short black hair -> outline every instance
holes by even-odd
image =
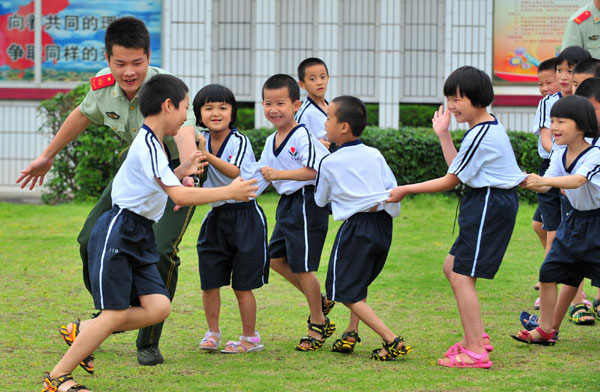
[[[165,100],[170,99],[176,108],[179,108],[179,104],[183,101],[186,95],[189,90],[186,84],[180,79],[172,75],[166,74],[157,74],[143,84],[139,94],[139,99],[140,111],[144,117],[161,113],[161,105]]]
[[[294,102],[300,99],[300,89],[298,83],[290,76],[286,74],[275,74],[267,79],[264,84],[262,90],[262,97],[264,101],[264,91],[283,88],[287,88],[290,99]]]
[[[594,76],[592,77],[600,77],[600,60],[593,58],[588,58],[577,63],[573,69],[573,74],[589,74]]]
[[[594,109],[592,105],[588,99],[578,95],[571,95],[559,99],[552,107],[550,113],[551,117],[572,119],[575,122],[579,130],[583,131],[585,137],[595,138],[595,137],[599,136],[598,124]]]
[[[538,73],[545,71],[551,70],[553,72],[557,71],[556,70],[556,57],[552,57],[541,62],[538,67]]]
[[[314,65],[323,65],[325,68],[327,75],[329,75],[328,68],[325,62],[322,60],[313,56],[302,61],[299,65],[297,70],[298,72],[298,80],[304,82],[306,68],[307,68]]]
[[[595,78],[589,78],[583,81],[576,89],[575,94],[576,95],[584,97],[588,99],[593,98],[600,103],[600,78],[593,77]]]
[[[348,123],[350,127],[353,136],[360,137],[367,124],[367,112],[366,105],[359,98],[352,96],[338,96],[331,101],[336,104],[337,108],[335,115],[339,123]]]
[[[490,105],[494,99],[494,93],[490,77],[483,71],[471,66],[464,66],[457,69],[450,74],[446,80],[444,86],[444,95],[447,97],[457,96],[457,91],[460,95],[469,99],[474,107],[484,108]]]
[[[147,56],[150,54],[150,34],[143,21],[136,18],[128,16],[119,18],[110,23],[107,28],[105,34],[105,50],[109,59],[113,53],[113,46],[116,45],[131,49],[137,49],[142,48]]]
[[[580,62],[587,59],[592,57],[590,53],[585,49],[581,47],[577,46],[569,46],[561,51],[557,57],[556,64],[557,67],[561,65],[563,62],[567,61],[569,67],[574,66]]]
[[[229,104],[232,106],[231,119],[229,125],[228,124],[229,129],[233,129],[237,120],[237,105],[235,97],[232,91],[226,87],[218,84],[210,84],[200,89],[194,98],[193,103],[193,108],[196,119],[196,125],[200,127],[206,128],[206,125],[202,122],[201,115],[201,108],[205,103],[220,102],[224,102]]]

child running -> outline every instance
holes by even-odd
[[[443,177],[421,183],[399,186],[392,191],[389,202],[400,202],[407,194],[449,191],[462,182],[471,187],[461,201],[458,219],[460,232],[444,262],[444,272],[453,290],[464,331],[464,339],[450,347],[438,364],[442,366],[457,368],[488,368],[492,366],[488,352],[493,350],[483,326],[476,286],[477,278],[493,279],[500,266],[514,228],[518,206],[518,196],[515,188],[525,178],[518,166],[506,131],[496,118],[485,109],[495,99],[491,81],[487,73],[467,65],[452,72],[444,84],[444,94],[447,99],[447,109],[440,108],[432,120],[433,127],[440,140],[445,160],[449,166],[447,174]],[[467,123],[469,128],[457,153],[449,132],[451,112],[458,123]]]
[[[586,98],[579,96],[569,96],[561,99],[554,104],[551,110],[551,130],[556,144],[565,148],[555,149],[550,159],[550,164],[543,177],[530,173],[522,186],[537,192],[546,192],[552,187],[564,189],[566,196],[573,208],[558,227],[555,238],[539,272],[540,289],[541,315],[538,321],[540,325],[531,331],[523,330],[516,335],[510,335],[516,340],[527,343],[546,345],[554,345],[557,340],[557,330],[584,277],[591,278],[593,286],[600,287],[600,206],[600,178],[596,175],[600,170],[600,148],[590,144],[585,138],[595,138],[599,137],[598,124],[593,106]],[[565,296],[563,301],[558,301],[557,283],[563,283],[560,297]]]
[[[238,303],[242,324],[242,334],[238,341],[229,340],[221,352],[233,354],[263,350],[259,333],[255,330],[256,318],[256,301],[252,291],[267,283],[269,268],[266,219],[262,209],[254,199],[248,202],[239,202],[234,199],[210,203],[212,208],[205,217],[199,234],[197,247],[203,303],[208,329],[200,344],[200,349],[210,351],[218,350],[221,339],[221,331],[219,327],[220,300],[220,287],[231,284]],[[198,126],[209,129],[198,135],[199,147],[210,165],[204,187],[208,188],[230,185],[240,174],[240,167],[256,160],[249,139],[235,129],[237,114],[237,104],[233,93],[226,87],[215,83],[202,88],[194,98],[193,107]]]
[[[332,301],[341,302],[352,311],[350,326],[334,344],[333,351],[351,353],[359,339],[357,331],[358,318],[383,338],[383,348],[373,350],[371,359],[387,361],[409,353],[413,347],[405,345],[402,337],[395,334],[389,329],[366,302],[368,288],[383,269],[391,243],[393,228],[392,219],[400,214],[399,203],[386,204],[385,200],[389,197],[389,193],[397,184],[392,171],[379,151],[361,143],[360,137],[367,123],[367,108],[360,99],[350,96],[341,96],[334,99],[330,105],[325,126],[328,140],[339,146],[337,151],[322,159],[319,168],[315,193],[316,205],[323,206],[331,203],[334,220],[345,221],[339,228],[331,253],[326,283],[327,295]]]
[[[130,147],[127,157],[115,176],[111,194],[113,205],[112,209],[104,213],[94,226],[88,246],[91,285],[95,305],[102,313],[95,319],[72,323],[72,330],[64,338],[71,346],[61,360],[44,379],[44,391],[90,391],[86,387],[75,382],[71,373],[80,364],[85,366],[85,361],[100,344],[115,331],[134,330],[163,321],[171,312],[171,304],[167,290],[156,267],[159,258],[152,226],[162,216],[168,197],[179,205],[195,205],[231,199],[246,201],[251,197],[255,197],[253,181],[236,180],[227,187],[208,189],[185,187],[180,182],[186,175],[197,171],[202,155],[200,151],[196,151],[174,171],[169,165],[169,151],[163,143],[164,136],[175,136],[186,118],[189,105],[188,88],[182,81],[172,75],[160,74],[154,76],[143,86],[139,96],[141,113],[145,116],[144,125]]]

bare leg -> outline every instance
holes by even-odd
[[[220,288],[214,289],[202,290],[202,298],[205,315],[207,322],[209,332],[220,334],[219,321],[221,301],[220,296]],[[207,341],[203,341],[200,343],[200,347],[204,347],[210,349],[217,348],[218,345],[217,338],[212,336]]]
[[[322,312],[321,297],[320,285],[316,276],[313,272],[303,272],[295,274],[300,282],[302,289],[301,291],[305,294],[310,310],[311,323],[316,324],[324,324],[326,319]],[[307,334],[317,339],[321,339],[323,337],[318,333],[309,329]],[[310,344],[305,342],[301,345],[306,348],[310,347]]]
[[[532,227],[534,231],[537,235],[540,240],[541,243],[543,248],[546,249],[547,239],[547,231],[543,229],[543,224],[544,223],[533,220],[532,223]]]
[[[287,262],[285,258],[272,258],[270,261],[271,270],[272,269],[278,273],[296,287],[299,291],[303,292],[302,286],[298,278],[295,273],[293,273]]]
[[[554,311],[552,322],[552,329],[559,330],[562,322],[573,299],[581,288],[581,284],[578,289],[578,287],[571,286],[563,284],[558,295],[555,306]]]

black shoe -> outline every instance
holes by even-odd
[[[158,347],[148,346],[142,347],[137,349],[137,355],[138,363],[143,366],[152,366],[163,363],[164,359]]]

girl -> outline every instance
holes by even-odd
[[[222,202],[210,204],[212,208],[204,219],[199,236],[197,246],[204,311],[207,319],[208,329],[200,344],[200,350],[215,351],[220,347],[221,331],[219,327],[220,299],[220,287],[231,284],[237,299],[242,323],[242,334],[239,340],[227,342],[221,352],[234,354],[261,350],[265,347],[261,342],[259,333],[255,331],[256,315],[256,302],[252,291],[267,283],[269,267],[266,219],[262,209],[255,200],[240,204],[233,199]],[[229,89],[221,85],[211,84],[201,89],[194,98],[193,107],[198,126],[209,129],[198,134],[199,149],[206,155],[210,166],[204,187],[216,187],[231,183],[240,173],[240,167],[256,161],[249,139],[234,128],[237,111],[235,97]]]
[[[494,349],[489,344],[489,336],[485,333],[475,286],[478,278],[493,279],[499,267],[513,231],[518,207],[518,196],[515,188],[525,178],[518,166],[507,134],[503,127],[493,115],[487,112],[486,107],[492,103],[494,96],[490,77],[482,71],[471,67],[461,67],[453,72],[444,83],[444,94],[447,99],[447,109],[436,112],[432,121],[434,129],[440,140],[444,156],[449,168],[446,176],[421,183],[396,187],[391,193],[389,202],[399,202],[409,193],[427,193],[451,190],[462,182],[471,188],[462,199],[458,221],[460,229],[459,235],[444,262],[444,272],[454,292],[464,332],[464,339],[450,347],[437,364],[448,367],[459,367],[488,368],[492,366],[488,353]],[[470,129],[465,136],[457,153],[449,132],[451,112],[459,123],[467,123]]]
[[[585,138],[598,138],[598,124],[593,106],[586,98],[579,96],[569,96],[561,99],[554,104],[551,110],[551,130],[556,144],[565,148],[555,149],[550,160],[550,165],[543,177],[530,173],[521,186],[538,192],[545,192],[552,187],[565,189],[566,195],[573,209],[560,224],[550,250],[540,269],[540,283],[541,318],[540,326],[531,331],[521,330],[518,335],[510,335],[520,342],[548,345],[555,345],[557,331],[571,301],[574,297],[584,276],[589,277],[595,287],[600,285],[600,209],[600,179],[596,174],[600,169],[600,148],[591,145]],[[566,294],[565,301],[557,301],[557,283],[563,283],[562,291]]]

